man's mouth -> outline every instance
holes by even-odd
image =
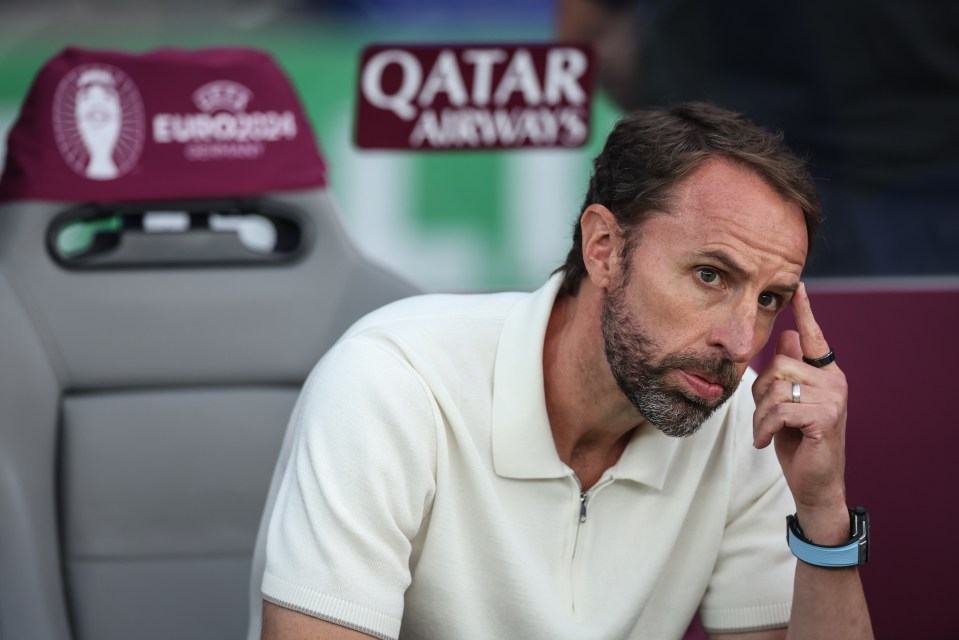
[[[677,372],[687,387],[697,396],[707,401],[713,402],[721,398],[726,390],[720,381],[720,377],[710,373],[701,370],[687,369],[678,369]]]

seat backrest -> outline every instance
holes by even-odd
[[[952,505],[957,485],[953,474],[959,434],[952,384],[959,352],[956,330],[959,325],[959,277],[933,278],[882,278],[809,281],[808,286],[816,318],[835,352],[849,383],[846,476],[849,505],[862,505],[870,511],[872,527],[871,559],[860,571],[877,638],[954,638],[956,623],[952,608],[959,563],[933,532],[952,531],[959,527],[959,515]],[[794,328],[792,317],[783,314],[777,328]],[[770,358],[774,347],[770,344],[759,359],[760,366]],[[919,545],[927,547],[927,558],[917,553]]]
[[[10,134],[7,162],[0,184],[0,639],[85,640],[196,638],[234,640],[246,633],[251,557],[263,506],[290,411],[303,381],[320,356],[357,317],[387,302],[417,292],[413,286],[367,260],[349,241],[327,188],[325,166],[291,86],[269,57],[251,50],[158,51],[140,55],[72,49],[62,52],[42,69]]]

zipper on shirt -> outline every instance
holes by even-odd
[[[576,615],[576,578],[578,565],[582,563],[582,555],[579,551],[583,526],[587,521],[589,501],[593,498],[600,489],[613,482],[614,477],[606,477],[588,490],[579,492],[579,515],[573,535],[573,542],[572,551],[569,558],[568,576],[569,582],[569,605],[571,614]],[[582,487],[576,475],[572,473],[572,477],[578,487]],[[579,555],[579,564],[576,560]]]
[[[587,508],[589,500],[601,489],[614,481],[614,477],[608,476],[586,491],[581,491],[579,495],[579,523],[582,524],[587,521]],[[578,478],[573,474],[574,478],[579,485]]]

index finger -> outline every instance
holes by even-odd
[[[830,348],[813,314],[810,301],[804,283],[801,283],[792,299],[792,305],[800,340],[800,345],[803,355],[812,359],[821,358],[829,352]]]

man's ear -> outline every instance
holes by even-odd
[[[603,205],[592,204],[583,213],[580,220],[582,235],[582,250],[585,267],[593,284],[600,288],[606,288],[618,276],[621,263],[620,256],[622,238],[614,214]]]

